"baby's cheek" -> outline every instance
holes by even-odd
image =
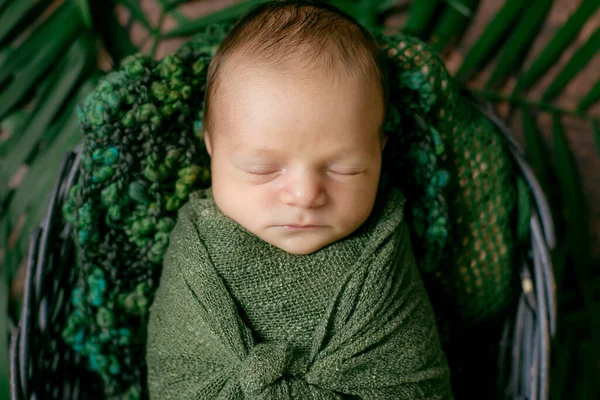
[[[373,207],[375,200],[377,186],[368,183],[363,186],[349,193],[345,196],[339,196],[340,211],[346,216],[349,224],[360,225],[369,215]]]

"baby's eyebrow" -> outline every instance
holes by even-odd
[[[265,147],[252,147],[246,144],[237,144],[232,146],[232,152],[242,153],[241,152],[252,155],[273,155],[278,153],[277,149]]]
[[[245,155],[256,156],[279,156],[285,153],[286,149],[279,149],[265,146],[261,147],[255,147],[247,143],[237,143],[231,146],[232,152]],[[348,147],[333,151],[333,152],[325,156],[329,159],[356,159],[361,158],[365,154],[361,149]]]

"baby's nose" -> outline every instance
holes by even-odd
[[[317,173],[305,171],[294,175],[282,191],[282,202],[288,205],[305,208],[311,208],[318,207],[326,203],[326,192],[321,178]]]

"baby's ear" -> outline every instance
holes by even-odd
[[[204,131],[204,142],[209,156],[212,156],[212,149],[211,136],[208,131]]]

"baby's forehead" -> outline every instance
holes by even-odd
[[[258,68],[239,72],[236,76],[229,77],[220,88],[218,99],[219,106],[212,109],[215,117],[228,119],[233,118],[238,119],[239,123],[249,123],[257,120],[259,116],[274,120],[284,116],[298,119],[300,124],[316,115],[338,125],[345,125],[362,115],[368,119],[374,109],[378,117],[383,116],[384,110],[383,97],[378,89],[370,87],[367,82],[353,82],[348,79],[332,79],[325,77],[301,75],[292,76],[284,75],[265,69]],[[272,115],[265,115],[261,110],[277,108],[279,113]],[[339,114],[344,114],[345,118],[340,118]]]
[[[221,74],[223,81],[218,85],[216,102],[212,108],[212,115],[218,125],[223,129],[228,128],[220,124],[222,122],[236,129],[274,129],[276,134],[279,128],[286,132],[295,131],[302,128],[319,130],[322,139],[330,135],[329,130],[342,131],[367,130],[371,132],[379,127],[383,113],[383,103],[381,93],[370,88],[366,82],[341,76],[335,77],[327,76],[321,73],[292,70],[284,70],[259,63],[242,62],[238,64],[232,59]],[[348,136],[345,140],[357,140]]]

